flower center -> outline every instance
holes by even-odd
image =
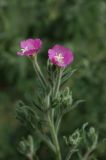
[[[24,52],[28,51],[28,47],[23,48],[21,49],[22,53],[26,53]]]
[[[63,60],[64,58],[61,53],[56,53],[55,57],[56,61],[62,64],[65,62]]]

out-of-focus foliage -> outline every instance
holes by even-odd
[[[34,75],[33,70],[29,61],[25,58],[20,58],[16,56],[16,52],[18,49],[19,41],[26,38],[31,37],[39,37],[44,40],[44,47],[40,56],[41,60],[42,66],[45,65],[45,61],[47,56],[47,49],[56,43],[64,44],[66,46],[71,48],[75,54],[75,61],[73,67],[79,68],[69,83],[73,89],[74,98],[77,99],[81,98],[86,100],[86,102],[82,104],[74,111],[64,118],[64,127],[67,123],[67,128],[61,127],[61,133],[63,136],[65,132],[68,136],[68,134],[80,126],[85,122],[89,122],[95,126],[100,132],[100,139],[106,136],[106,107],[105,109],[106,101],[106,44],[106,1],[104,0],[43,0],[9,0],[0,0],[0,56],[1,54],[0,63],[0,159],[3,160],[7,159],[12,159],[17,160],[23,158],[22,156],[18,155],[16,149],[17,144],[20,138],[20,136],[27,135],[27,131],[15,121],[14,111],[15,105],[16,100],[22,97],[29,97],[29,92],[33,93],[34,89],[34,85],[36,89],[36,83]],[[97,151],[98,159],[106,160],[106,143],[102,143]],[[43,155],[42,148],[46,149],[42,144],[40,151]]]

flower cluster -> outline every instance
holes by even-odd
[[[48,55],[49,59],[51,62],[52,63],[57,66],[61,67],[65,67],[73,62],[74,58],[74,56],[72,52],[69,48],[65,48],[64,46],[56,44],[57,45],[55,45],[50,49],[48,51]],[[20,45],[21,51],[17,52],[18,55],[25,56],[33,56],[37,54],[41,48],[42,46],[42,41],[38,38],[34,39],[29,39],[22,41],[21,41]]]

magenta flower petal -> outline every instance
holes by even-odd
[[[48,50],[48,55],[51,62],[56,65],[60,67],[65,67],[73,62],[74,58],[74,56],[72,52],[69,48],[65,48],[64,46],[60,45],[55,45],[53,48]]]
[[[21,41],[20,45],[21,51],[17,52],[17,55],[27,56],[31,56],[38,53],[38,52],[41,48],[42,44],[42,41],[41,40],[37,38],[38,39],[29,39]]]

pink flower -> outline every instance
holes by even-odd
[[[20,45],[21,49],[21,51],[17,52],[18,55],[25,56],[31,56],[35,54],[37,54],[40,49],[42,45],[42,41],[41,40],[37,38],[38,39],[29,39],[21,41]]]
[[[65,48],[64,46],[60,45],[56,45],[54,46],[53,47],[53,48],[48,50],[48,55],[51,62],[56,65],[60,67],[65,67],[73,62],[74,58],[74,56],[72,52],[69,48]]]

